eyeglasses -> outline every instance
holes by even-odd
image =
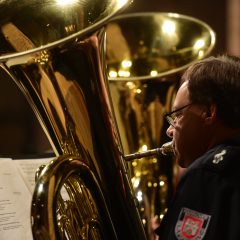
[[[181,111],[191,105],[193,103],[190,103],[173,111],[169,113],[165,114],[165,117],[169,124],[175,128],[176,126],[176,121],[178,117],[182,115],[182,112]]]

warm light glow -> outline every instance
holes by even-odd
[[[61,6],[64,6],[72,4],[77,3],[77,0],[56,0],[57,4]]]
[[[163,219],[164,215],[165,214],[160,214],[159,218],[160,216],[160,219]]]
[[[38,189],[39,192],[43,192],[44,190],[43,185],[44,184],[40,183]]]
[[[194,49],[200,49],[204,47],[205,45],[205,41],[201,39],[200,39],[196,41],[194,45]]]
[[[129,89],[131,89],[135,88],[135,84],[132,82],[127,82],[126,85],[127,85]]]
[[[119,76],[122,77],[129,77],[130,76],[130,72],[128,71],[120,70],[118,73]]]
[[[142,145],[141,149],[143,150],[141,151],[147,151],[148,149],[147,145],[143,144],[145,145]]]
[[[141,172],[136,172],[135,175],[136,177],[140,177],[141,176]]]
[[[165,182],[164,181],[160,181],[159,184],[160,186],[164,186]]]
[[[117,5],[118,3],[118,7],[121,7],[125,5],[128,1],[129,0],[118,0]]]
[[[139,94],[143,91],[140,89],[135,89],[135,91],[134,92],[138,94]]]
[[[137,196],[136,196],[139,202],[140,200],[140,203],[143,199],[142,196],[142,194],[143,196],[142,191],[138,191],[137,194]]]
[[[176,26],[174,22],[169,20],[168,20],[164,21],[164,22],[162,26],[162,30],[164,34],[165,33],[169,35],[171,35],[175,33]]]
[[[152,182],[149,181],[147,184],[148,187],[152,187]]]
[[[139,178],[136,178],[133,183],[133,187],[136,188],[139,186],[140,180]]]
[[[203,58],[204,54],[204,52],[205,51],[201,50],[198,52],[198,56],[199,58]]]
[[[158,74],[157,70],[152,70],[150,73],[151,76],[153,77],[158,75]]]
[[[157,159],[155,158],[153,158],[152,161],[152,163],[157,163]]]
[[[113,70],[112,69],[109,73],[109,77],[114,78],[118,77],[117,76],[117,72]]]
[[[135,160],[133,163],[132,161],[132,166],[135,167],[137,166],[137,162]]]
[[[131,178],[132,185],[135,180],[135,177]]]
[[[132,66],[132,62],[129,60],[123,60],[121,64],[123,68],[128,68]]]

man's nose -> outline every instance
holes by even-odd
[[[168,137],[173,138],[173,131],[174,129],[172,125],[169,125],[168,130],[167,128],[166,133]]]

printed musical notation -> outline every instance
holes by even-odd
[[[31,223],[31,204],[32,194],[34,190],[35,180],[35,173],[37,169],[40,165],[48,163],[52,158],[19,160],[5,159],[0,158],[0,163],[0,240],[17,240],[21,239],[28,240],[32,240]]]

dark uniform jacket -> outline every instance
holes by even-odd
[[[163,220],[160,226],[155,233],[160,236],[160,240],[187,239],[194,239],[198,240],[202,239],[215,240],[240,240],[240,141],[236,141],[220,145],[210,150],[191,164],[185,173],[180,182],[173,200],[170,204],[168,211]]]

